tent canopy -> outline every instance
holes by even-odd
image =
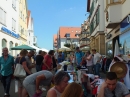
[[[29,50],[36,50],[36,49],[31,47],[27,45],[19,45],[21,46],[12,47],[11,50],[20,50],[24,49]]]

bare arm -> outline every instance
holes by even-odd
[[[107,86],[106,82],[103,82],[101,86],[97,95],[97,97],[104,97],[104,95],[105,91],[104,93],[106,86],[107,88]]]
[[[86,60],[91,60],[92,56],[93,55],[89,55],[87,58],[86,56]]]
[[[47,92],[47,97],[57,97],[57,94],[56,94],[55,90],[51,89]]]
[[[97,97],[104,97],[104,88],[100,87],[102,88],[100,89],[98,95],[97,93]]]
[[[124,97],[130,97],[130,94],[129,94]]]
[[[39,89],[40,82],[46,79],[46,78],[43,74],[36,77],[36,91],[40,90]]]
[[[28,68],[25,60],[23,63],[22,61],[22,65],[25,71],[29,74],[31,74],[31,72]]]

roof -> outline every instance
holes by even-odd
[[[70,38],[79,38],[74,35],[82,33],[81,32],[81,28],[79,27],[60,27],[59,30],[58,35],[60,35],[60,38],[67,38],[65,36],[66,34],[70,34]]]
[[[27,27],[28,29],[29,20],[31,12],[32,11],[28,10],[27,17]]]

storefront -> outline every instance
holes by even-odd
[[[130,54],[130,15],[128,15],[120,24],[120,29],[121,35],[119,36],[120,48],[120,53],[126,55]]]
[[[11,48],[15,46],[18,46],[19,42],[19,34],[17,34],[14,32],[13,32],[7,28],[3,26],[0,28],[1,29],[0,32],[0,37],[1,35],[0,40],[0,54],[2,54],[2,49],[3,47],[7,47],[9,49],[9,53],[14,56],[17,54],[17,51],[12,51]]]

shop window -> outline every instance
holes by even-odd
[[[2,39],[2,48],[7,47],[7,41],[4,39]]]
[[[112,44],[113,46],[112,41],[112,40],[106,43],[106,55],[110,58],[114,57],[113,56],[113,49]]]
[[[120,49],[120,53],[126,55],[130,54],[130,31],[126,32],[123,34],[119,36],[119,41],[120,41],[119,45]]]

